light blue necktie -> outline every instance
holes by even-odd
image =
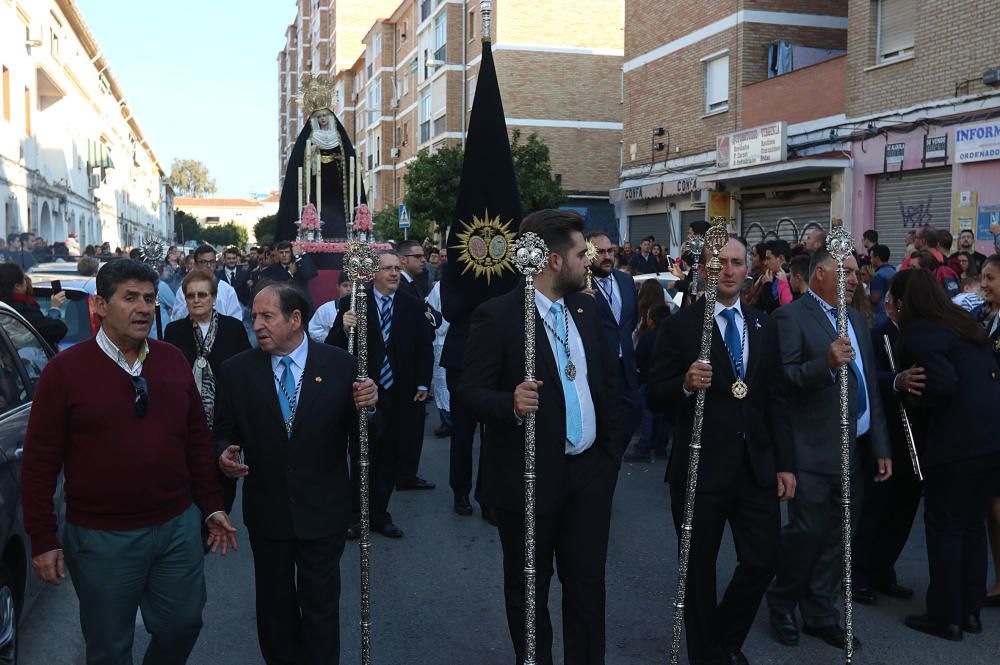
[[[737,329],[736,322],[736,308],[727,308],[722,311],[723,316],[727,321],[727,326],[724,338],[724,342],[729,352],[732,367],[734,376],[738,379],[744,379],[745,375],[745,369],[742,362],[743,356],[742,342],[740,333]]]
[[[279,402],[283,418],[285,422],[290,418],[293,408],[293,404],[288,400],[295,399],[294,395],[296,387],[294,377],[291,369],[292,359],[288,356],[281,358],[280,363],[283,367],[281,379],[283,390],[279,390]],[[292,436],[288,433],[289,438]]]
[[[866,413],[868,408],[867,389],[866,383],[863,375],[862,375],[859,367],[853,358],[850,362],[850,367],[855,376],[859,386],[859,405],[858,416],[859,420]],[[835,325],[839,325],[837,319],[837,311],[831,308],[826,310],[833,320]],[[855,352],[860,354],[860,349],[856,349]],[[850,327],[850,323],[848,320],[848,326]]]
[[[559,336],[567,332],[567,327],[563,320],[564,308],[561,303],[555,302],[551,309],[553,316],[553,329],[556,333],[557,341],[557,364],[563,391],[566,410],[566,438],[572,448],[576,448],[582,442],[582,414],[578,396],[574,382],[569,380],[566,375],[565,369],[569,361],[568,333],[564,344],[559,341]]]

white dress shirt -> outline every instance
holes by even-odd
[[[243,320],[243,310],[235,291],[226,281],[219,280],[214,308],[221,314],[229,316],[241,321]],[[172,318],[173,322],[187,316],[188,312],[182,286],[176,292]]]
[[[567,440],[565,444],[565,453],[571,455],[580,454],[592,446],[596,439],[596,413],[588,381],[587,362],[582,340],[571,313],[562,297],[556,301],[563,305],[563,313],[568,323],[569,329],[568,342],[570,358],[577,369],[574,383],[581,411],[582,435],[581,442],[576,446],[572,446]],[[536,289],[535,294],[535,303],[539,316],[549,325],[542,324],[554,358],[558,358],[565,353],[562,343],[557,340],[550,327],[554,325],[551,311],[553,302]],[[565,333],[565,328],[559,331],[560,337]]]
[[[338,301],[335,299],[321,305],[313,314],[308,325],[308,329],[309,337],[319,343],[324,343],[335,321],[338,311]]]

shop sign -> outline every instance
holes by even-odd
[[[679,179],[664,181],[663,196],[668,197],[686,195],[704,189],[709,189],[712,187],[707,183],[698,184],[696,176],[692,176]]]
[[[976,124],[956,127],[955,138],[955,163],[965,163],[995,160],[1000,159],[1000,119]]]
[[[609,193],[611,202],[616,203],[622,201],[632,201],[663,198],[663,182],[658,182],[652,184],[623,188],[612,189]]]
[[[716,166],[721,169],[740,168],[784,161],[787,157],[787,123],[783,121],[728,134],[717,137],[717,149]]]
[[[940,136],[925,136],[924,143],[924,151],[923,162],[925,167],[930,163],[947,163],[947,153],[948,135]]]
[[[905,143],[893,143],[885,145],[884,166],[885,172],[892,171],[898,171],[902,169],[905,151]]]

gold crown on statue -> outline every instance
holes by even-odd
[[[304,117],[309,118],[317,111],[325,109],[334,109],[335,85],[323,76],[314,77],[307,74],[303,79],[297,98],[300,106],[304,113]]]

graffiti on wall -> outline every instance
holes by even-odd
[[[925,202],[907,205],[900,199],[899,204],[903,227],[906,229],[913,229],[924,226],[931,225],[933,218],[931,207],[933,203],[933,195],[929,194]]]

